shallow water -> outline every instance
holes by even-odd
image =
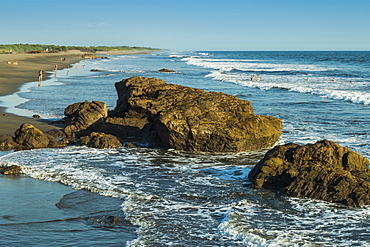
[[[31,177],[48,181],[60,182],[78,190],[86,190],[118,200],[124,217],[131,223],[115,229],[130,240],[122,244],[129,246],[340,246],[370,246],[369,207],[353,209],[319,201],[279,197],[267,191],[252,189],[247,178],[249,171],[263,156],[266,150],[233,154],[196,153],[142,148],[109,150],[97,150],[84,147],[69,147],[61,149],[42,149],[10,153],[0,159],[1,164],[10,165],[14,163],[24,166],[24,173]],[[168,82],[236,95],[251,102],[256,114],[276,116],[284,121],[283,134],[278,143],[295,142],[301,144],[311,143],[323,139],[329,139],[370,158],[370,114],[369,97],[370,89],[369,52],[191,52],[130,56],[113,56],[108,60],[84,60],[85,68],[72,68],[68,75],[63,71],[59,71],[58,76],[44,83],[42,87],[31,87],[30,91],[18,94],[31,100],[16,107],[33,111],[44,117],[53,118],[62,117],[64,108],[69,104],[85,100],[102,100],[112,109],[117,98],[113,83],[134,75],[160,78]],[[172,69],[179,73],[157,73],[160,68]],[[109,243],[109,238],[102,237],[97,244]],[[262,78],[259,82],[250,80],[251,75]],[[90,69],[100,69],[104,72],[89,72]],[[135,225],[136,236],[130,225]]]

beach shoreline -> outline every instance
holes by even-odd
[[[31,82],[38,81],[38,74],[40,70],[45,71],[53,71],[57,63],[59,70],[66,68],[72,64],[84,59],[82,55],[85,53],[78,51],[69,51],[71,52],[51,53],[44,53],[30,54],[26,53],[4,54],[0,54],[0,96],[11,95],[19,91],[20,87],[26,83]],[[6,112],[6,107],[0,107],[0,135],[7,134],[12,135],[19,126],[24,123],[28,123],[33,125],[43,131],[46,131],[55,128],[59,128],[56,126],[50,125],[48,120],[22,116],[17,115]],[[44,73],[43,80],[49,79],[52,74]]]
[[[45,71],[53,71],[57,63],[59,71],[78,62],[85,59],[83,56],[86,52],[76,51],[66,51],[68,52],[50,53],[24,53],[0,54],[0,96],[11,95],[19,91],[20,87],[26,83],[38,81],[38,74],[40,70]],[[24,123],[28,123],[45,132],[51,129],[60,129],[60,126],[52,124],[50,120],[16,115],[11,113],[6,112],[6,106],[0,106],[0,135],[8,134],[13,135],[16,130]],[[153,53],[153,50],[130,50],[126,51],[100,51],[95,54],[99,55],[120,55],[143,54]],[[43,75],[43,80],[50,78],[53,74],[45,73]]]

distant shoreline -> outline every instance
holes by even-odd
[[[71,51],[54,53],[22,53],[0,54],[0,96],[10,95],[16,93],[23,84],[30,82],[34,82],[38,81],[38,73],[40,70],[45,71],[50,71],[54,70],[56,64],[58,64],[58,70],[64,69],[68,66],[85,59],[82,55],[87,53],[85,52],[73,50],[75,51]],[[60,127],[51,125],[49,120],[20,116],[5,112],[6,107],[0,107],[0,135],[7,134],[13,135],[16,130],[24,123],[28,123],[33,125],[43,131],[45,131]],[[106,55],[119,55],[142,54],[147,54],[158,50],[146,50],[140,49],[138,50],[99,51],[95,54]],[[44,72],[43,79],[44,80],[48,79],[51,75]]]

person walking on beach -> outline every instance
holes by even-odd
[[[58,70],[58,64],[56,64],[54,70]]]
[[[38,82],[39,80],[38,86],[41,86],[42,84],[43,75],[43,71],[41,70],[39,71]]]

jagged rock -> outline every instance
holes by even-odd
[[[86,102],[81,102],[70,105],[66,108],[64,114],[68,118],[70,123],[65,127],[64,131],[68,137],[76,135],[81,136],[90,133],[94,131],[98,131],[104,124],[104,118],[108,116],[108,110],[106,105],[104,102],[96,101],[88,102],[90,101],[84,101]]]
[[[81,138],[81,144],[90,147],[102,149],[109,149],[118,148],[122,147],[122,143],[120,142],[118,138],[112,135],[103,133],[94,132],[89,135],[90,136],[85,136]]]
[[[1,135],[0,138],[0,151],[8,151],[14,149],[18,144],[15,142],[13,137],[9,135]]]
[[[266,153],[265,157],[260,161],[256,165],[249,174],[249,178],[252,182],[254,188],[263,188],[277,190],[288,196],[297,197],[303,197],[316,199],[339,203],[350,206],[355,206],[370,205],[370,177],[369,160],[362,156],[354,152],[331,141],[323,140],[312,144],[308,144],[304,146],[292,143],[276,147]]]
[[[142,142],[147,142],[150,146],[192,151],[233,152],[255,150],[272,146],[278,139],[282,132],[282,122],[278,118],[256,115],[254,114],[250,102],[245,100],[241,100],[235,96],[214,92],[207,92],[203,90],[170,84],[156,78],[136,77],[131,77],[115,84],[118,95],[117,105],[113,114],[117,117],[144,120],[149,123],[140,129],[144,132],[145,137]]]
[[[45,148],[49,146],[50,141],[55,141],[55,139],[49,135],[43,133],[42,131],[30,124],[25,123],[20,126],[20,128],[15,132],[15,136],[14,140],[19,144],[26,147],[27,148]]]
[[[21,172],[21,168],[20,167],[16,165],[13,165],[9,167],[0,167],[0,174],[7,175],[17,175]]]
[[[176,73],[176,71],[167,69],[165,68],[161,69],[160,68],[159,72],[172,73]]]

